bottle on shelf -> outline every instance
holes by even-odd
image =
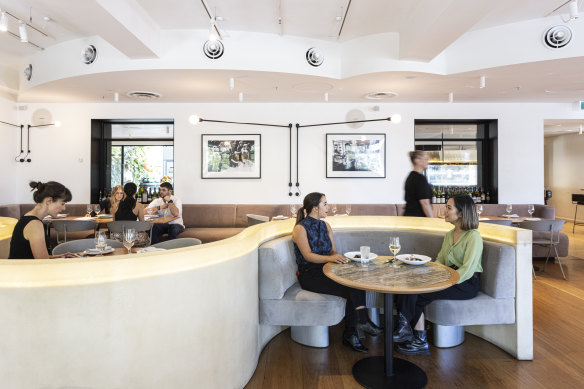
[[[431,203],[435,204],[436,202],[437,204],[437,188],[435,187],[433,187],[432,192],[432,196]]]
[[[148,202],[148,194],[145,188],[142,188],[142,194],[141,199],[143,204],[149,203]]]
[[[485,203],[486,201],[486,194],[483,190],[481,186],[480,191],[480,193],[481,203]]]
[[[152,202],[153,198],[152,192],[152,188],[149,188],[148,195],[147,194],[148,203]]]

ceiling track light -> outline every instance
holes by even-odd
[[[480,77],[479,87],[482,89],[483,88],[485,88],[486,84],[486,80],[484,75]]]
[[[234,89],[234,79],[232,76],[229,80],[229,88],[232,92]]]
[[[580,124],[579,129],[579,135],[582,135],[583,133],[583,126],[584,125]]]
[[[2,11],[0,15],[0,31],[5,32],[8,30],[8,26],[7,15],[5,11]]]
[[[243,102],[244,96],[243,92],[239,92],[238,98],[239,102]]]
[[[329,96],[328,92],[325,92],[324,95],[324,101],[327,102],[329,101]]]
[[[216,22],[218,20],[222,20],[222,18],[216,18],[218,17],[212,15],[208,6],[205,0],[201,0],[201,2],[206,12],[211,24],[211,30],[210,37],[211,39],[211,35],[216,36],[215,41],[218,37],[219,40],[223,40],[223,39],[222,35],[217,27]]]
[[[20,41],[24,43],[28,43],[28,36],[25,24],[21,21],[20,20],[19,31]]]
[[[119,94],[120,93],[116,92],[114,94],[114,102],[118,103],[119,101]]]
[[[448,98],[448,102],[451,103],[453,103],[454,99],[454,94],[453,92],[449,92]]]

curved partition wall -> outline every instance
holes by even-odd
[[[208,244],[169,251],[98,258],[46,260],[0,260],[0,305],[3,319],[0,323],[0,333],[10,335],[0,338],[0,380],[5,387],[33,388],[44,387],[105,387],[242,388],[254,373],[262,347],[283,328],[260,326],[258,322],[258,246],[264,241],[291,233],[294,221],[286,220],[251,226],[235,237]],[[481,224],[482,237],[515,246],[517,262],[517,323],[512,325],[486,326],[472,331],[522,359],[532,359],[531,260],[531,232],[519,229]],[[401,229],[446,232],[451,226],[440,219],[395,217],[364,217],[333,217],[326,219],[335,230],[350,229]]]

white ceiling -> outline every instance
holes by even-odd
[[[17,100],[25,102],[40,101],[79,102],[113,101],[113,91],[120,91],[120,102],[136,101],[124,95],[131,90],[150,90],[161,94],[161,102],[235,102],[240,91],[244,93],[244,102],[322,102],[326,91],[330,102],[346,102],[365,101],[363,96],[370,92],[392,91],[398,96],[386,101],[405,102],[448,102],[448,91],[453,91],[455,102],[566,102],[584,99],[584,56],[495,67],[478,71],[445,75],[406,71],[371,73],[343,79],[335,79],[303,74],[281,73],[278,68],[271,71],[240,71],[205,69],[178,70],[164,69],[99,73],[75,77],[66,77],[18,92]],[[399,34],[400,58],[429,62],[468,32],[542,17],[565,2],[561,0],[393,0],[350,1],[346,0],[204,0],[213,15],[219,17],[217,24],[225,42],[230,42],[232,32],[252,32],[305,37],[333,42],[344,42],[373,34],[393,32]],[[158,48],[152,37],[165,30],[205,30],[211,27],[202,0],[0,0],[0,9],[5,10],[37,27],[50,36],[44,36],[29,28],[29,41],[46,48],[81,37],[100,36],[130,58],[156,57]],[[23,43],[5,33],[0,33],[0,65],[21,71],[24,65],[39,49]],[[565,7],[549,17],[551,22],[560,23],[559,15],[568,13]],[[9,30],[18,34],[17,22],[9,17]],[[234,77],[237,88],[233,92],[226,87],[230,77]],[[487,88],[479,89],[479,78],[483,74],[486,78]],[[338,35],[345,16],[342,34]]]

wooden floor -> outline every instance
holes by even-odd
[[[562,259],[568,281],[563,281],[558,263],[549,263],[545,272],[537,272],[538,280],[533,282],[534,314],[534,361],[518,361],[502,350],[486,341],[467,333],[465,342],[460,346],[449,349],[431,348],[432,355],[428,357],[399,357],[412,361],[425,370],[428,376],[428,388],[494,388],[498,389],[515,388],[584,388],[584,258],[584,234],[584,226],[576,226],[576,233],[572,235],[572,224],[567,222],[564,231],[570,238],[570,256]],[[256,371],[246,387],[250,389],[347,388],[362,388],[353,378],[351,371],[353,364],[364,356],[341,344],[342,323],[331,328],[330,340],[332,345],[324,349],[313,348],[297,344],[290,339],[290,331],[286,330],[275,337],[262,351]],[[383,355],[383,336],[376,338],[369,338],[364,342],[370,349],[369,355]]]

